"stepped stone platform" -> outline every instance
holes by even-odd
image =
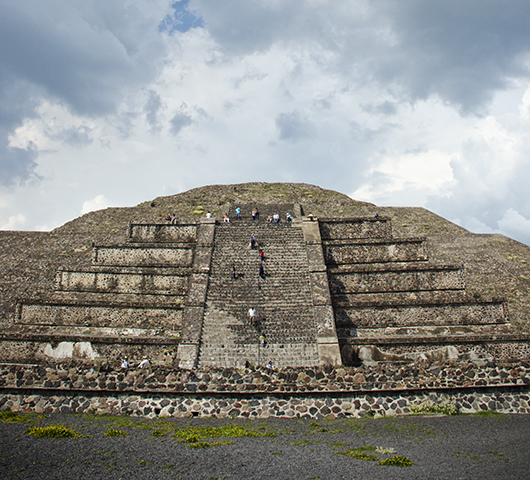
[[[108,352],[111,345],[120,356],[151,356],[153,361],[185,368],[238,367],[271,363],[279,367],[310,367],[320,365],[356,365],[380,362],[413,362],[419,359],[492,361],[530,358],[528,337],[515,331],[510,323],[505,300],[476,301],[466,289],[462,265],[429,261],[425,236],[394,237],[391,218],[377,215],[368,217],[322,218],[304,214],[300,204],[241,204],[241,220],[235,220],[234,204],[224,210],[232,219],[231,223],[204,217],[197,223],[128,223],[125,244],[93,245],[91,265],[83,269],[58,269],[54,282],[54,291],[45,299],[29,299],[18,302],[12,326],[3,333],[4,361],[60,360],[73,355],[89,361],[109,361]],[[266,221],[268,216],[280,212],[283,216],[278,223]],[[252,221],[252,211],[258,207],[260,215]],[[257,314],[251,318],[246,314],[251,307]],[[250,246],[251,234],[255,237],[255,247]]]
[[[528,370],[530,362],[530,302],[529,249],[501,236],[476,236],[422,209],[394,209],[362,203],[304,184],[249,184],[199,189],[175,196],[172,204],[163,197],[130,210],[91,213],[51,233],[0,232],[0,259],[5,268],[0,279],[0,391],[0,409],[32,404],[36,394],[40,398],[34,408],[98,411],[105,395],[122,408],[111,412],[144,415],[167,411],[168,396],[178,395],[171,415],[225,414],[230,415],[362,415],[383,405],[388,412],[407,413],[413,398],[456,399],[457,404],[477,410],[491,404],[510,412],[530,410]],[[131,371],[116,370],[124,356],[132,362]],[[85,395],[87,401],[60,403],[64,397]],[[156,221],[174,211],[178,212],[176,222]],[[147,371],[136,367],[144,356],[152,365]],[[278,213],[281,222],[267,222],[268,216]],[[307,410],[302,409],[299,395],[306,397]],[[258,207],[260,216],[252,221],[252,211]],[[255,248],[249,248],[250,236],[255,235]],[[252,319],[246,314],[251,307],[257,311]],[[235,208],[240,207],[241,219],[236,221]],[[247,410],[238,405],[248,400]],[[131,394],[135,408],[129,409]],[[274,402],[274,413],[266,406]]]

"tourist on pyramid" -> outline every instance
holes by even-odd
[[[236,215],[236,220],[241,220],[240,207],[236,207],[235,211]]]
[[[250,244],[249,244],[251,249],[254,249],[256,242],[255,235],[253,234],[251,234],[250,239]]]
[[[259,269],[259,275],[264,281],[265,279],[265,277],[264,268],[262,264],[260,264]]]

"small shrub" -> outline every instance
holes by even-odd
[[[457,415],[459,412],[458,408],[455,403],[448,400],[435,403],[429,400],[418,404],[411,405],[412,412],[419,414],[428,414],[437,413],[447,415]]]
[[[4,412],[0,412],[0,421],[7,422],[15,422],[24,421],[24,417],[14,412],[10,411],[2,411]]]
[[[356,459],[367,461],[377,461],[380,459],[374,455],[366,453],[365,450],[372,451],[377,448],[366,444],[365,446],[354,449],[341,451],[336,453],[336,455],[345,455],[350,457]]]
[[[117,429],[111,428],[104,433],[104,436],[114,437],[123,436],[128,436],[128,433]]]
[[[54,425],[46,427],[34,427],[29,429],[25,432],[27,435],[31,435],[37,438],[73,438],[82,437],[79,433],[72,429],[59,425]]]
[[[399,456],[394,456],[390,458],[385,459],[380,462],[381,465],[387,466],[408,467],[412,466],[414,464],[413,463],[409,458],[401,456],[397,455]]]

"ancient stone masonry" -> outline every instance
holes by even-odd
[[[218,217],[171,223],[128,223],[125,241],[93,245],[91,263],[57,269],[53,291],[18,302],[12,323],[0,334],[0,407],[21,410],[122,413],[148,415],[327,416],[360,416],[377,411],[390,414],[410,413],[413,404],[426,400],[451,399],[467,412],[490,408],[513,412],[530,412],[530,336],[517,332],[509,322],[507,303],[501,299],[479,299],[468,292],[462,265],[430,260],[427,239],[419,235],[395,236],[390,217],[382,215],[341,218],[319,218],[307,214],[301,204],[219,203]],[[114,370],[125,356],[136,366],[144,356],[151,361],[150,369]],[[279,213],[280,222],[267,222],[268,215]],[[235,207],[241,208],[241,220],[235,220]],[[251,220],[254,208],[260,211],[259,219]],[[257,311],[254,317],[246,315],[251,307]],[[255,239],[254,249],[249,246],[251,234]],[[221,221],[226,213],[231,222]],[[273,369],[263,368],[271,361]]]
[[[421,358],[433,360],[468,358],[478,360],[529,358],[530,353],[527,336],[517,334],[509,323],[506,304],[501,300],[477,302],[466,292],[461,265],[442,265],[430,263],[426,254],[425,237],[393,238],[389,217],[374,218],[322,219],[320,224],[337,329],[342,349],[342,359],[345,364],[367,363],[379,361],[394,362],[412,362]]]
[[[48,300],[31,302],[27,300],[17,305],[14,324],[3,336],[4,344],[3,361],[32,362],[76,357],[81,361],[99,361],[120,356],[136,357],[147,355],[155,361],[173,364],[186,322],[189,296],[197,289],[192,276],[199,274],[194,267],[201,255],[197,239],[204,228],[201,224],[170,225],[164,224],[150,225],[130,224],[128,228],[128,243],[123,245],[93,247],[92,267],[88,270],[68,271],[59,269],[55,281],[55,290]]]
[[[209,368],[197,371],[164,368],[97,371],[72,365],[59,365],[55,368],[36,366],[9,366],[0,368],[0,409],[8,409],[19,412],[125,414],[149,417],[168,416],[266,417],[270,416],[320,418],[362,417],[368,415],[400,415],[414,413],[418,407],[442,403],[462,413],[472,413],[487,410],[493,410],[506,413],[530,413],[530,364],[523,362],[516,367],[509,364],[490,364],[481,368],[470,362],[455,364],[430,366],[421,362],[413,366],[402,365],[366,367],[329,368],[240,369]]]
[[[527,336],[515,334],[509,322],[505,303],[500,300],[477,302],[466,292],[461,266],[429,263],[424,237],[393,238],[391,220],[387,216],[326,219],[303,217],[301,205],[267,205],[245,204],[240,206],[242,220],[235,220],[235,205],[226,209],[233,222],[226,223],[206,218],[195,224],[128,224],[127,243],[120,245],[94,245],[91,268],[57,271],[54,293],[45,300],[19,302],[13,326],[4,333],[3,361],[31,362],[66,358],[70,355],[101,361],[149,353],[154,361],[175,364],[185,368],[258,365],[271,361],[277,366],[347,365],[378,361],[411,362],[417,359],[491,359],[528,358]],[[277,212],[294,220],[269,223],[265,218]],[[260,210],[260,219],[251,220],[252,209]],[[257,309],[255,318],[246,318],[250,307]],[[248,248],[251,234],[256,238],[255,249]],[[263,268],[263,278],[259,274],[260,264]]]

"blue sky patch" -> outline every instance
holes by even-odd
[[[189,8],[189,0],[181,0],[171,4],[175,12],[171,15],[167,15],[162,21],[159,26],[159,30],[162,32],[166,32],[170,35],[176,31],[185,32],[192,28],[204,27],[204,23],[201,17],[197,17]]]

